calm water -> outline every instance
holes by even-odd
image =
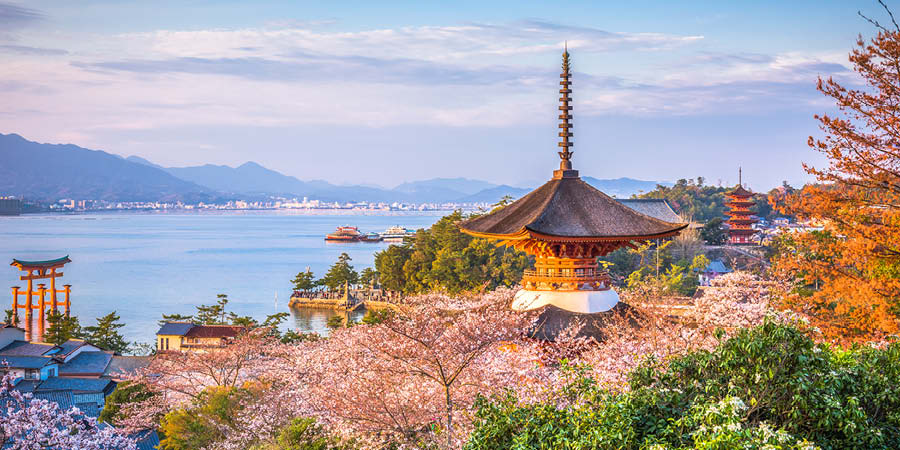
[[[226,293],[229,298],[228,311],[261,319],[274,312],[287,311],[293,277],[308,267],[320,278],[342,251],[348,253],[356,270],[374,265],[374,253],[388,247],[386,243],[326,243],[323,236],[341,225],[355,225],[363,232],[382,231],[394,224],[416,229],[431,226],[444,212],[415,213],[341,214],[336,213],[255,211],[251,212],[184,213],[98,213],[67,215],[27,215],[16,217],[0,217],[0,261],[55,258],[68,254],[73,261],[64,268],[63,284],[72,284],[72,310],[84,325],[93,324],[95,318],[115,310],[126,324],[123,333],[131,341],[152,342],[162,313],[193,314],[195,305],[215,303],[217,293]],[[292,322],[284,327],[319,332],[325,331],[325,322],[335,311],[306,309],[292,312]],[[6,310],[12,302],[9,287],[26,283],[18,280],[19,271],[4,264],[0,266],[0,306]]]

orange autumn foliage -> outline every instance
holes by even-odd
[[[782,208],[802,219],[813,220],[824,226],[824,231],[789,236],[775,262],[776,270],[794,277],[806,287],[786,299],[787,306],[813,317],[827,336],[844,340],[876,339],[897,332],[900,307],[900,27],[890,30],[874,22],[880,30],[869,42],[860,37],[849,59],[865,86],[858,89],[849,88],[832,79],[818,81],[818,90],[835,101],[839,109],[836,114],[816,116],[825,135],[822,139],[809,138],[808,145],[827,156],[829,163],[828,168],[816,168],[804,164],[805,170],[820,181],[787,198]]]

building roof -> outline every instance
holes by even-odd
[[[60,353],[63,355],[68,355],[80,348],[87,345],[92,345],[81,339],[70,339],[60,345]]]
[[[34,261],[30,261],[14,259],[10,265],[22,269],[23,267],[40,268],[48,268],[63,265],[67,263],[71,262],[68,255],[60,258],[49,260]]]
[[[100,413],[100,409],[96,402],[80,402],[73,405],[76,407],[85,415],[89,417],[95,418],[99,418]]]
[[[492,238],[523,238],[531,232],[550,237],[579,238],[647,239],[671,235],[686,227],[686,223],[670,223],[641,213],[608,196],[576,176],[556,177],[510,205],[467,221],[460,225],[463,231],[476,236]]]
[[[225,325],[194,325],[187,333],[184,337],[201,338],[234,338],[243,331],[245,327]]]
[[[56,391],[35,391],[33,394],[33,398],[51,401],[57,403],[62,410],[67,410],[75,405],[73,393],[70,391],[58,390]]]
[[[746,197],[755,195],[751,192],[747,190],[741,185],[739,184],[731,191],[727,192],[727,195],[731,196],[731,195],[739,197]]]
[[[134,374],[134,373],[150,364],[151,358],[147,356],[125,356],[113,355],[103,375],[110,377],[115,377]]]
[[[40,384],[41,380],[29,380],[21,379],[15,384],[14,389],[24,393],[33,392],[39,384]]]
[[[108,353],[100,351],[83,351],[67,362],[59,366],[59,375],[62,376],[94,375],[99,376],[105,373],[107,367],[112,359],[112,355]]]
[[[42,382],[37,388],[35,392],[46,391],[64,391],[87,392],[104,392],[115,387],[115,382],[108,378],[71,378],[51,377]]]
[[[4,356],[0,356],[0,365],[5,365],[10,368],[19,369],[40,369],[50,364],[56,364],[55,360],[51,358],[42,356]]]
[[[713,260],[708,264],[704,270],[704,272],[727,273],[732,271],[726,267],[724,263],[720,260]]]
[[[194,324],[187,322],[165,322],[156,334],[159,335],[166,335],[183,336],[187,334],[189,330],[195,326]]]
[[[44,343],[35,343],[24,341],[14,341],[0,350],[0,356],[42,356],[59,347],[52,344]]]
[[[619,202],[640,213],[666,222],[675,223],[680,223],[684,220],[676,213],[666,199],[620,199]]]

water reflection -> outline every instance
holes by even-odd
[[[290,310],[294,325],[299,332],[315,332],[324,336],[328,334],[327,322],[331,317],[340,316],[346,319],[348,315],[351,321],[361,321],[365,313],[365,308],[359,308],[352,312],[339,311],[327,308],[291,308]]]

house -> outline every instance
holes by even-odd
[[[157,333],[157,351],[194,350],[199,350],[211,348],[221,348],[234,339],[241,333],[245,331],[244,327],[227,325],[200,325],[183,322],[166,322]]]
[[[60,345],[37,342],[29,342],[25,340],[25,331],[21,328],[4,323],[0,328],[0,374],[12,373],[14,377],[29,380],[46,380],[51,377],[62,376],[100,377],[105,371],[104,360],[107,365],[111,354],[82,340],[76,339],[69,340]]]
[[[698,275],[700,286],[709,286],[711,280],[723,274],[731,272],[731,269],[728,269],[722,261],[717,259],[710,262],[704,269],[700,271]]]

